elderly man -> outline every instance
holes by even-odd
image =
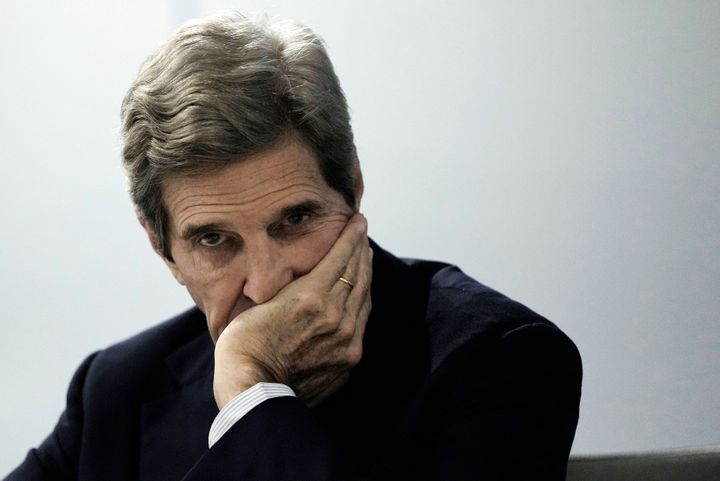
[[[366,219],[359,212],[363,183],[344,97],[321,40],[309,29],[298,25],[255,23],[237,15],[224,15],[186,25],[147,60],[123,102],[123,159],[138,216],[154,249],[179,283],[185,286],[197,306],[130,339],[91,355],[79,368],[70,385],[66,409],[52,433],[7,480],[291,480],[409,479],[562,480],[578,417],[581,375],[580,358],[572,342],[553,323],[473,280],[452,265],[395,258],[368,239]]]

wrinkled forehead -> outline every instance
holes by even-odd
[[[320,203],[329,196],[341,195],[328,186],[320,172],[313,152],[299,142],[289,142],[279,147],[241,159],[222,168],[201,174],[169,176],[163,183],[163,200],[168,216],[169,224],[177,227],[195,217],[236,213],[248,216],[283,208],[284,204],[312,200]]]

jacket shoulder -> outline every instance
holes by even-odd
[[[541,331],[566,338],[557,326],[544,317],[518,302],[479,282],[466,274],[457,266],[435,262],[406,260],[412,269],[427,277],[427,304],[425,320],[430,343],[431,366],[433,370],[459,351],[463,351],[479,344],[497,343],[505,336],[530,327],[529,332]]]
[[[108,347],[101,351],[101,358],[120,358],[128,356],[139,358],[165,356],[177,349],[192,339],[207,332],[204,315],[197,307],[193,307],[175,316]]]
[[[180,361],[186,357],[180,354],[191,348],[195,353],[207,353],[208,361],[212,360],[212,343],[207,332],[204,315],[196,308],[192,308],[176,316],[98,352],[90,366],[87,375],[86,386],[92,393],[109,392],[122,393],[133,398],[150,395],[154,391],[161,388],[161,384],[166,384],[167,363],[177,357]],[[200,360],[197,355],[193,360],[202,366]]]

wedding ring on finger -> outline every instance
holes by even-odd
[[[352,282],[345,278],[341,276],[340,276],[338,280],[348,285],[351,289],[354,288],[354,284]]]

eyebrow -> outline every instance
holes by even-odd
[[[278,223],[283,219],[292,215],[303,214],[315,214],[322,211],[322,206],[320,202],[313,200],[306,200],[282,208],[274,217],[276,219],[269,224],[271,230],[274,225]],[[190,239],[196,236],[210,232],[214,232],[231,229],[229,224],[223,223],[206,223],[208,224],[188,225],[181,230],[180,234],[180,238],[184,240]]]
[[[291,215],[308,213],[311,214],[317,213],[321,211],[322,207],[320,203],[314,200],[307,200],[282,208],[277,218],[278,220],[285,218]]]

